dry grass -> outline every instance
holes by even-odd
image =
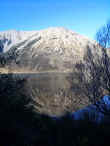
[[[0,74],[4,74],[2,73],[6,74],[10,72],[9,71],[7,68],[0,68]]]
[[[20,68],[22,69],[11,69],[7,67],[3,67],[5,68],[0,68],[0,73],[2,74],[15,73],[35,73],[35,71],[27,70],[29,69]]]
[[[1,74],[16,73],[14,74],[18,73],[22,73],[20,74],[24,73],[22,74],[27,73],[44,73],[55,72],[59,73],[57,72],[62,73],[69,73],[73,71],[69,70],[64,70],[60,71],[56,70],[47,70],[43,71],[31,70],[27,68],[16,68],[18,69],[14,68],[16,69],[11,69],[8,67],[0,67],[0,74]]]

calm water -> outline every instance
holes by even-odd
[[[27,80],[28,81],[23,83],[25,83],[25,86],[24,86],[26,90],[23,90],[23,92],[26,91],[26,92],[29,96],[32,95],[32,96],[40,106],[37,105],[37,108],[40,112],[45,113],[58,115],[63,113],[66,111],[74,111],[84,106],[85,106],[85,101],[87,100],[82,97],[81,89],[77,86],[75,84],[74,89],[71,90],[71,82],[70,82],[72,75],[71,73],[67,73],[51,72],[49,73],[45,73],[27,74],[13,74],[13,78],[26,78]]]
[[[60,89],[68,90],[70,88],[70,84],[69,79],[71,75],[70,73],[60,73],[53,72],[49,73],[44,73],[28,74],[14,74],[13,76],[17,78],[17,77],[22,78],[26,77],[33,88],[37,88],[44,91],[50,91],[55,92]]]

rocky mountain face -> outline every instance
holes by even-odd
[[[93,41],[70,30],[60,27],[52,27],[54,28],[49,28],[44,30],[38,31],[29,31],[31,32],[24,31],[26,32],[20,31],[14,31],[0,32],[0,50],[4,51],[3,55],[5,56],[5,60],[9,65],[14,63],[17,69],[18,68],[27,68],[27,70],[41,71],[54,70],[59,70],[61,71],[70,70],[76,62],[83,60],[88,48],[91,48],[95,53],[98,50],[94,49],[96,45],[95,41]]]

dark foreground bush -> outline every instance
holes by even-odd
[[[26,79],[15,79],[12,74],[8,75],[0,75],[0,129],[0,146],[93,146],[110,145],[110,126],[109,124],[105,126],[105,124],[101,125],[100,126],[96,125],[89,120],[88,116],[88,114],[84,120],[80,120],[78,121],[74,120],[74,116],[70,113],[61,117],[54,117],[40,114],[35,110],[34,105],[36,104],[32,96],[29,96],[28,91],[25,87]]]

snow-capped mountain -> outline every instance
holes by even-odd
[[[9,60],[13,58],[17,65],[17,67],[27,67],[28,69],[39,70],[62,70],[69,69],[74,66],[72,65],[75,63],[79,61],[83,60],[88,48],[91,48],[95,53],[98,50],[94,49],[96,45],[96,42],[70,30],[60,27],[52,27],[47,29],[39,31],[13,31],[1,32],[0,35],[0,40],[1,46],[6,57]]]
[[[15,45],[15,44],[20,42],[26,39],[30,36],[31,36],[36,32],[34,31],[23,31],[9,30],[10,31],[6,31],[0,32],[0,50],[3,52],[5,52],[9,50],[11,46]]]

